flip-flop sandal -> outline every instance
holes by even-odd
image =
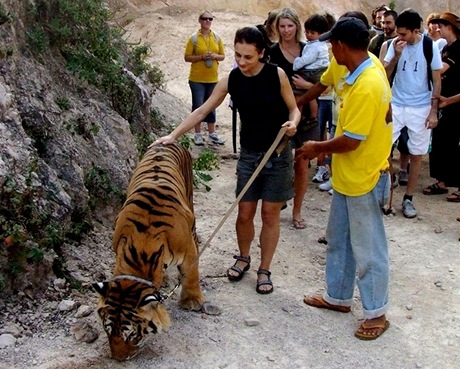
[[[343,313],[347,313],[351,311],[351,307],[349,306],[332,305],[325,301],[322,296],[305,296],[303,302],[304,300],[304,303],[310,306],[318,308],[322,308],[334,311],[342,312]]]
[[[298,220],[294,219],[293,218],[292,223],[293,228],[298,230],[305,229],[307,226],[306,221],[304,219]]]
[[[448,202],[453,202],[457,203],[460,202],[460,191],[456,191],[454,192],[453,192],[449,195],[446,198]]]
[[[386,319],[384,323],[379,323],[373,324],[368,322],[371,320],[367,320],[363,322],[355,333],[355,337],[362,340],[374,340],[378,338],[389,328],[390,324],[391,323],[387,320]],[[370,325],[366,327],[364,325],[367,321]]]
[[[273,288],[273,284],[270,278],[271,274],[271,272],[267,270],[263,269],[259,269],[257,272],[257,275],[263,274],[267,276],[269,278],[264,280],[259,281],[258,279],[256,287],[256,292],[260,294],[269,294],[273,292],[274,288]],[[267,290],[263,289],[260,289],[260,287],[265,285],[268,285],[272,287],[272,288]]]
[[[440,187],[438,183],[436,183],[427,187],[423,190],[423,194],[426,195],[437,195],[444,194],[448,193],[448,190],[449,189]]]
[[[238,255],[234,255],[233,258],[237,260],[234,265],[230,267],[227,271],[227,276],[229,280],[234,282],[239,281],[243,278],[245,272],[249,270],[250,266],[251,259],[249,255],[246,259],[246,257],[243,257]],[[242,269],[240,268],[236,265],[238,261],[242,261],[247,263],[247,265]],[[234,271],[239,274],[235,275],[229,274],[230,270]]]

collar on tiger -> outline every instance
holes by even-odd
[[[109,280],[109,282],[119,280],[126,279],[138,282],[146,285],[150,287],[155,289],[155,294],[157,294],[159,302],[163,302],[168,296],[166,296],[159,292],[158,287],[157,289],[155,285],[153,282],[143,279],[142,278],[130,275],[118,275]]]

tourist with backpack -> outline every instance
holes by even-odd
[[[407,9],[400,14],[396,20],[398,37],[393,40],[384,59],[384,66],[392,84],[393,97],[391,102],[393,126],[393,143],[397,140],[403,127],[408,127],[408,147],[410,155],[411,169],[408,175],[408,181],[402,204],[403,215],[408,218],[413,218],[417,216],[417,212],[413,202],[413,197],[421,171],[422,157],[427,154],[430,143],[431,131],[438,124],[438,100],[432,100],[432,96],[439,96],[441,87],[440,74],[442,67],[441,57],[437,48],[433,41],[420,32],[422,19],[418,13],[411,9]]]
[[[200,107],[209,97],[218,81],[218,70],[219,62],[223,61],[225,56],[223,43],[218,34],[211,30],[211,25],[214,18],[209,11],[204,11],[199,16],[200,29],[191,35],[187,43],[184,55],[184,61],[191,63],[189,78],[189,84],[192,95],[192,112]],[[216,121],[216,113],[214,109],[202,120],[207,123],[209,138],[213,143],[221,145],[224,143],[215,131]],[[195,127],[194,143],[199,146],[205,145],[201,131],[201,121]]]

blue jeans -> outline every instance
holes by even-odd
[[[216,83],[205,83],[195,82],[189,81],[189,85],[191,90],[192,96],[192,111],[193,111],[200,107],[209,97],[211,95]],[[207,123],[216,123],[216,111],[212,110],[206,117],[203,121]]]
[[[326,236],[328,247],[326,263],[326,277],[327,291],[324,295],[324,300],[331,304],[343,306],[351,306],[355,284],[356,271],[358,271],[357,283],[361,297],[365,319],[373,319],[385,314],[388,308],[389,272],[389,265],[388,248],[384,226],[382,208],[388,201],[391,181],[389,173],[382,173],[378,182],[374,189],[365,195],[353,197],[344,195],[334,190],[331,206]]]
[[[332,100],[328,100],[318,99],[318,119],[320,130],[320,137],[322,138],[326,129],[326,123],[328,122],[329,128],[328,126],[328,131],[330,131],[330,128],[332,124]]]

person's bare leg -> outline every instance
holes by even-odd
[[[295,221],[302,222],[302,215],[301,215],[303,199],[304,199],[307,190],[308,184],[308,168],[309,160],[300,159],[296,158],[294,164],[294,188],[295,194],[293,202],[293,206],[292,215],[293,222]]]
[[[214,123],[207,123],[208,133],[211,134],[215,132],[215,128],[216,124]]]
[[[260,235],[261,259],[259,269],[264,269],[269,271],[272,260],[278,243],[280,231],[280,213],[283,203],[275,203],[263,201],[262,204],[262,227]],[[268,285],[262,285],[258,288],[261,290],[268,290],[272,289],[272,286]],[[258,280],[261,281],[269,278],[268,276],[263,274],[258,274]]]
[[[401,152],[400,157],[400,170],[405,171],[407,171],[408,166],[410,159],[410,155],[408,154],[402,154]]]
[[[408,182],[406,190],[406,195],[411,196],[414,194],[420,174],[421,173],[422,155],[410,155],[410,160],[411,166],[410,171],[408,175]]]
[[[197,134],[201,133],[201,122],[199,123],[194,127],[195,133],[199,133]]]
[[[318,114],[318,104],[316,100],[316,99],[309,101],[310,114],[310,118],[317,118]]]
[[[253,220],[256,213],[257,207],[257,202],[240,202],[238,205],[238,213],[236,223],[236,230],[238,245],[240,253],[240,256],[247,258],[249,255],[251,244],[254,238],[255,233]],[[243,261],[238,261],[236,262],[236,266],[242,270],[248,265]],[[237,276],[239,274],[235,271],[229,268],[228,274],[233,276]]]

